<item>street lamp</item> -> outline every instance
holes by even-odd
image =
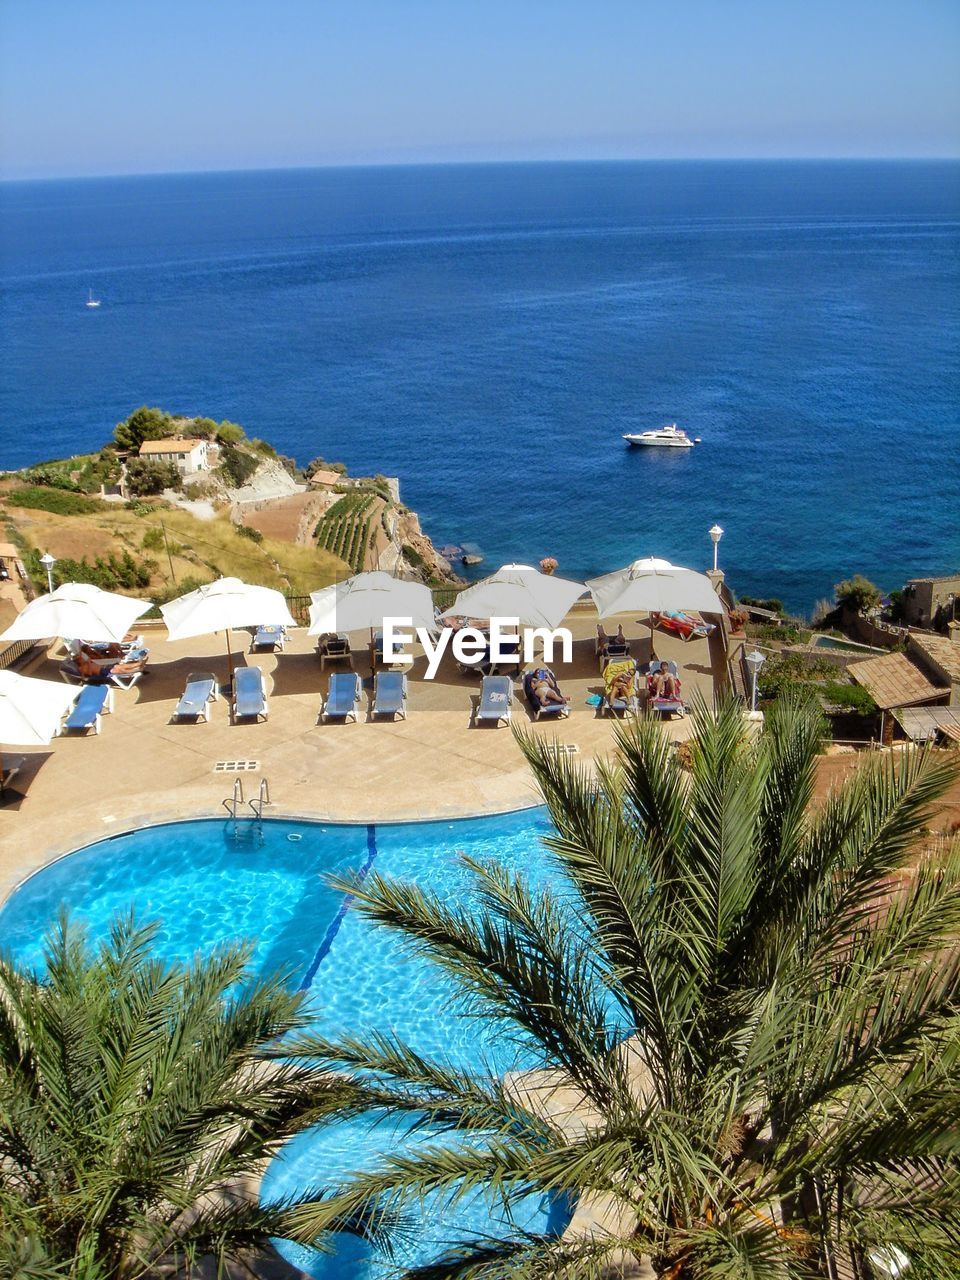
[[[48,584],[48,591],[52,594],[54,590],[52,570],[56,562],[56,558],[48,552],[40,557],[40,562],[44,567],[46,571]]]
[[[765,661],[765,656],[756,649],[745,656],[745,661],[750,671],[752,678],[752,688],[751,711],[752,716],[756,714],[758,673]]]
[[[714,524],[708,531],[711,540],[713,544],[713,570],[715,574],[718,570],[718,545],[724,531],[718,524]]]

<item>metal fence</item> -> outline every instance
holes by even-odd
[[[37,641],[30,639],[16,641],[0,650],[0,669],[11,669],[20,664],[37,646]]]
[[[285,599],[292,615],[298,625],[305,626],[309,624],[309,608],[312,600],[309,595],[286,595]],[[460,588],[453,586],[431,588],[435,607],[442,611],[452,606]]]

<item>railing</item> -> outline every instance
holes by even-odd
[[[233,793],[232,797],[224,799],[222,803],[234,821],[237,819],[237,812],[239,805],[243,803],[244,798],[242,780],[239,776],[234,779]]]
[[[38,646],[38,641],[31,639],[24,639],[12,643],[0,651],[0,669],[11,669],[17,665]]]
[[[264,806],[271,804],[268,781],[264,776],[260,781],[258,798],[249,800],[249,806],[256,819],[262,819]]]

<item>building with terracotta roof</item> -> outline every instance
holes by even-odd
[[[947,636],[931,633],[921,634],[911,633],[908,642],[908,652],[931,677],[934,681],[949,687],[950,693],[949,704],[954,705],[960,704],[960,642]],[[955,630],[950,634],[957,635]]]
[[[146,459],[173,463],[182,476],[188,476],[211,469],[209,454],[209,444],[207,440],[167,438],[156,440],[144,441],[139,448],[139,456]]]

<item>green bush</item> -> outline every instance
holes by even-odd
[[[220,422],[216,429],[216,437],[221,445],[236,445],[245,439],[245,430],[238,424],[227,420]]]
[[[739,603],[771,611],[780,614],[784,612],[783,602],[776,598],[761,599],[746,595],[738,596]]]
[[[172,463],[138,458],[129,460],[126,471],[126,481],[129,492],[136,497],[156,495],[167,489],[178,490],[182,488],[182,478],[176,467]]]
[[[218,471],[226,484],[232,488],[241,488],[256,471],[259,465],[259,460],[250,454],[231,445],[224,445],[221,449]]]
[[[164,537],[162,529],[154,526],[145,531],[141,541],[141,546],[143,550],[159,550],[164,548]]]
[[[112,554],[106,557],[96,557],[91,564],[84,556],[79,561],[64,557],[57,560],[52,569],[52,575],[55,587],[67,582],[89,583],[105,590],[134,589],[146,587],[152,578],[150,564],[138,561],[125,549],[120,555]],[[38,551],[33,550],[25,555],[25,567],[35,581],[46,584],[46,576]]]
[[[828,682],[820,687],[819,691],[824,701],[828,704],[848,708],[864,716],[873,715],[879,710],[874,700],[865,687],[853,684],[843,684],[835,682]]]
[[[22,508],[47,511],[53,514],[67,516],[72,515],[91,514],[105,510],[107,503],[62,489],[32,486],[10,490],[6,495],[9,505]]]
[[[881,593],[878,587],[860,574],[856,575],[835,585],[834,590],[836,602],[838,606],[858,613],[867,611],[877,605],[881,598]]]
[[[252,527],[240,524],[235,526],[235,531],[238,536],[248,539],[258,544],[262,544],[264,536],[262,532]]]

